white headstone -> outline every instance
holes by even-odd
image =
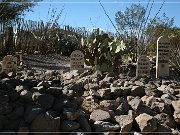
[[[146,77],[150,76],[150,61],[148,57],[146,56],[140,56],[138,59],[137,63],[136,74],[137,77],[145,77],[146,75]]]
[[[165,36],[162,36],[158,38],[157,43],[157,49],[156,64],[156,78],[161,77],[165,77],[169,76],[169,63],[170,47],[170,42],[169,38]]]
[[[9,55],[8,55],[3,58],[2,67],[2,71],[4,71],[5,73],[14,72],[12,71],[16,72],[17,70],[17,58],[13,56]]]
[[[76,70],[83,71],[84,69],[84,56],[83,52],[80,51],[80,50],[76,50],[72,52],[70,58],[70,70]]]

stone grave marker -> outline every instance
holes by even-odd
[[[170,42],[169,38],[165,36],[162,36],[158,38],[157,43],[157,49],[156,64],[156,78],[162,77],[166,77],[169,76],[169,63],[170,47]]]
[[[14,72],[12,71],[16,72],[17,70],[17,58],[11,55],[8,55],[4,57],[2,63],[2,71],[4,71],[5,73]]]
[[[138,58],[136,72],[136,76],[139,77],[146,77],[150,76],[150,61],[148,57],[143,55],[144,56],[141,56]]]
[[[70,58],[70,70],[74,70],[83,71],[84,69],[84,56],[83,52],[80,51],[80,50],[76,50],[72,52]]]

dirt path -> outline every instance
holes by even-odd
[[[68,57],[63,56],[55,54],[51,55],[33,55],[23,56],[23,60],[25,64],[29,67],[33,68],[34,69],[47,70],[51,70],[66,71],[64,72],[70,71],[70,58]],[[85,69],[90,68],[85,65]]]

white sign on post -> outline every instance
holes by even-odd
[[[170,41],[168,37],[162,36],[158,38],[157,43],[157,49],[156,64],[156,78],[161,77],[165,77],[169,76],[169,63],[170,47]]]
[[[80,50],[76,50],[72,52],[70,58],[70,70],[76,70],[83,71],[84,69],[84,56],[83,52],[80,51]]]
[[[137,63],[136,74],[137,77],[144,77],[147,76],[145,77],[150,76],[150,61],[148,57],[144,56],[140,56],[138,59]]]
[[[16,72],[17,70],[17,58],[11,55],[8,55],[3,58],[2,67],[2,71],[6,73],[12,72]]]

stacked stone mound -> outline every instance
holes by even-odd
[[[126,76],[122,74],[117,75],[114,73],[105,73],[97,72],[93,74],[87,71],[81,74],[75,71],[62,74],[56,71],[47,71],[47,72],[36,70],[19,71],[17,74],[10,73],[7,75],[1,72],[0,95],[0,132],[49,132],[65,132],[73,135],[79,133],[84,134],[88,134],[84,132],[99,132],[106,132],[106,134],[127,134],[131,132],[131,134],[159,134],[164,131],[166,135],[173,134],[179,134],[180,128],[180,82],[176,80],[162,80],[158,79],[154,80],[150,78],[134,78]]]

